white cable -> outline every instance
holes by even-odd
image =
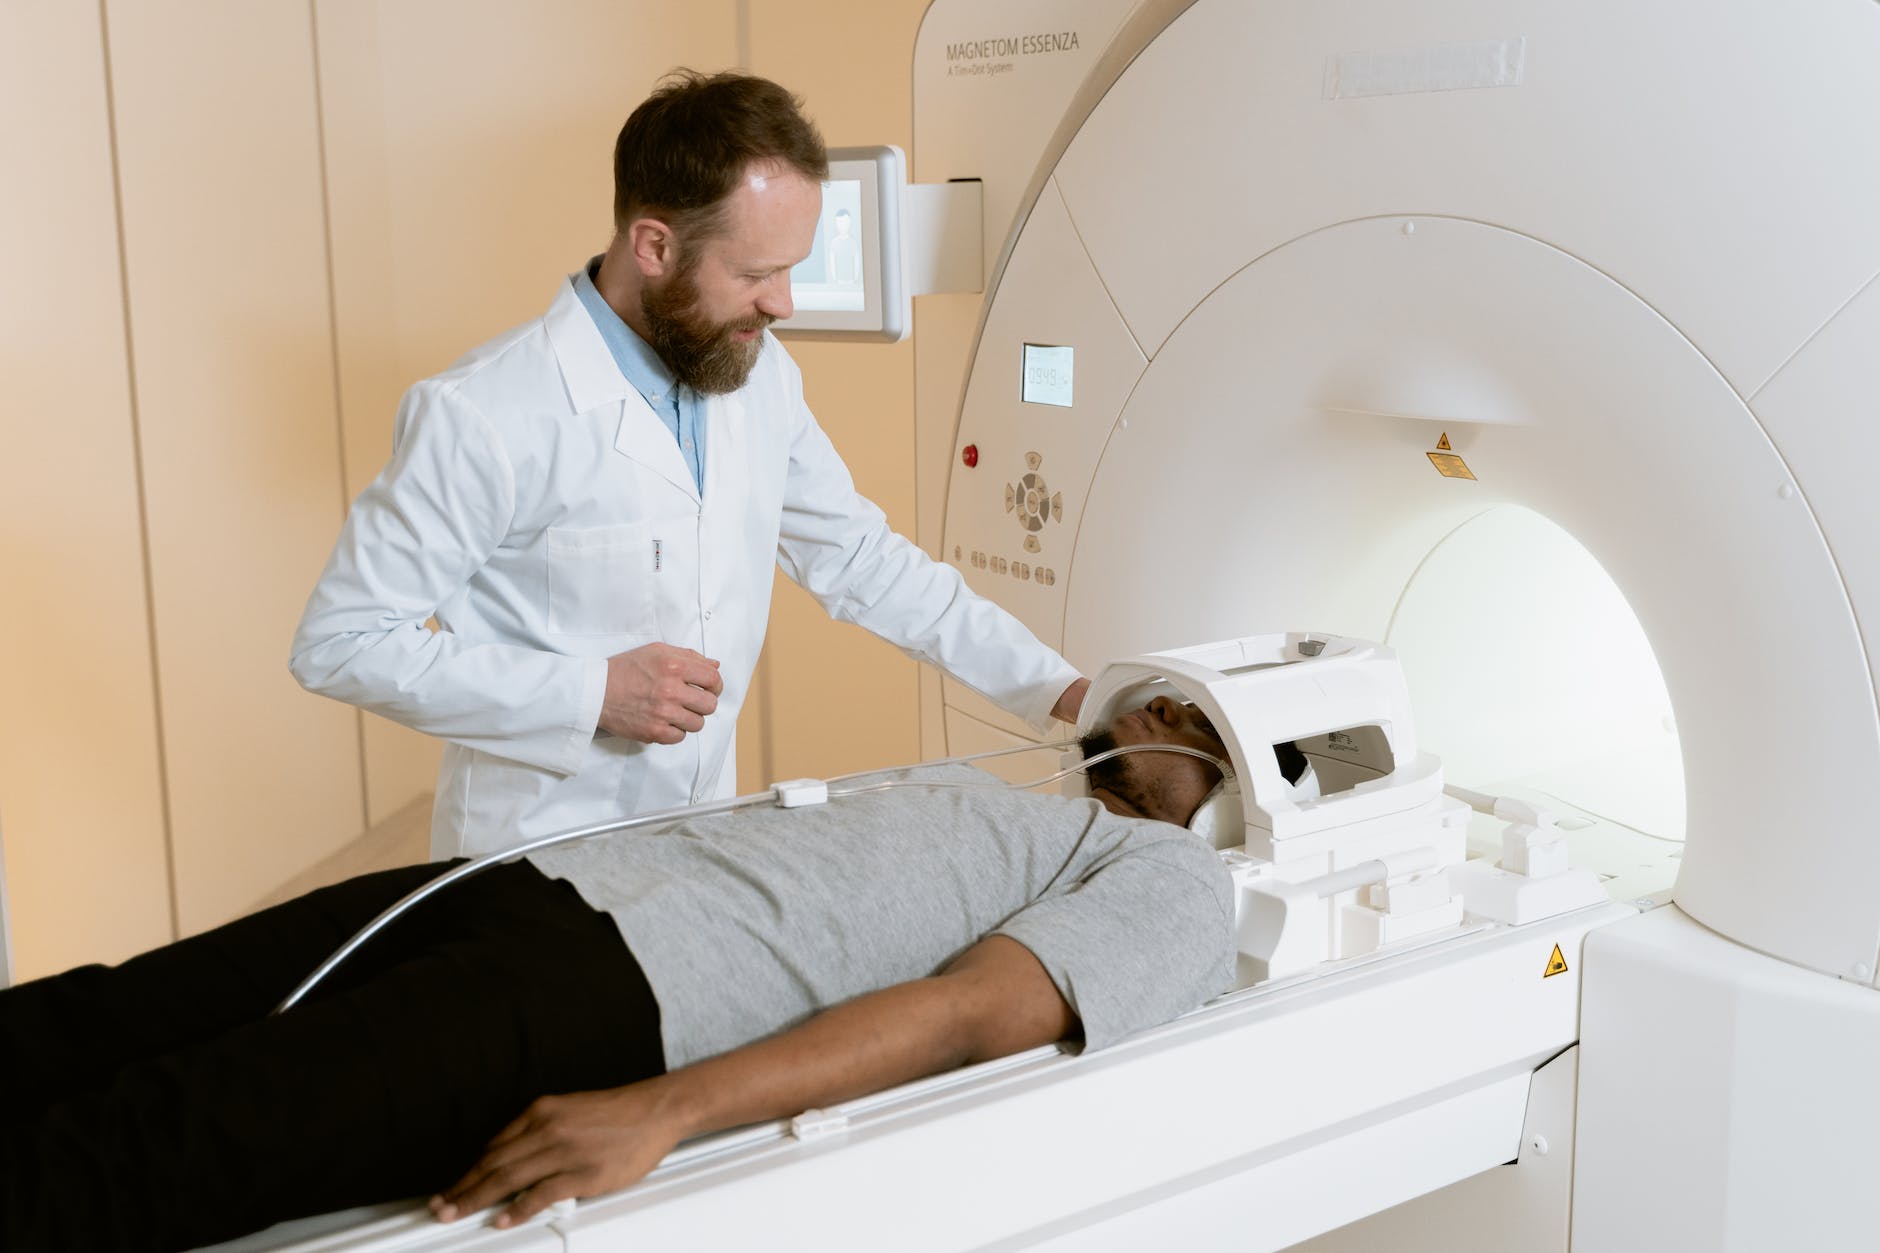
[[[818,780],[791,780],[761,792],[720,801],[677,807],[551,834],[465,862],[418,887],[380,913],[310,974],[272,1012],[277,1015],[291,1009],[356,950],[403,913],[444,888],[497,865],[557,846],[691,817],[711,816],[766,804],[788,807],[811,802]],[[1004,787],[1018,791],[1047,784],[1115,756],[1135,751],[1164,751],[1199,757],[1229,774],[1228,765],[1212,755],[1184,745],[1122,745],[1037,780],[1020,784],[950,780],[898,779],[847,789],[827,788],[826,797],[842,797],[906,786]],[[1066,749],[1078,741],[1068,740],[1049,744],[1025,745],[918,764],[922,767],[951,765],[1048,748]],[[825,783],[834,783],[885,772],[875,769],[837,777]]]
[[[406,911],[445,887],[473,876],[494,865],[506,862],[558,845],[694,816],[707,816],[777,801],[774,790],[725,800],[663,810],[543,836],[519,846],[494,852],[458,865],[413,890],[378,915],[322,963],[272,1012],[277,1015],[291,1008],[364,943]]]
[[[1045,785],[1115,757],[1135,752],[1166,752],[1195,757],[1214,765],[1226,777],[1232,777],[1231,766],[1212,754],[1186,746],[1170,744],[1140,744],[1118,746],[1095,755],[1043,777],[1022,783],[1007,783],[1002,785],[1011,790],[1024,790]],[[992,785],[968,780],[894,779],[859,787],[829,791],[831,797],[856,795],[900,787],[983,787]]]
[[[920,768],[962,764],[1021,753],[1053,749],[1061,751],[1076,746],[1080,741],[1074,738],[1059,741],[1022,745],[941,759],[915,764]],[[870,769],[832,777],[824,782],[831,785],[893,770],[917,768],[913,766],[895,766]]]

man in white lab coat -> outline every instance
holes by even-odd
[[[480,347],[407,393],[397,418],[392,461],[355,503],[295,636],[290,667],[303,686],[445,739],[432,827],[433,856],[483,853],[561,828],[732,793],[734,728],[763,641],[775,562],[839,619],[858,623],[1041,728],[1051,716],[1073,720],[1088,682],[1013,618],[888,527],[880,510],[862,496],[804,402],[799,371],[766,327],[791,313],[790,268],[810,252],[827,166],[821,138],[785,90],[755,76],[680,74],[631,115],[615,148],[615,235],[606,253],[562,284],[546,314]]]

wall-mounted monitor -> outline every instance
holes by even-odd
[[[780,335],[809,339],[857,339],[894,341],[906,337],[911,319],[911,304],[902,252],[901,202],[906,180],[905,155],[894,145],[829,149],[829,179],[824,183],[822,212],[808,256],[791,271],[792,317],[771,327]]]

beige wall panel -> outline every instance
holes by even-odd
[[[621,3],[616,0],[322,0],[316,5],[332,222],[334,285],[348,501],[367,485],[389,457],[393,416],[405,386],[443,368],[479,342],[546,309],[559,279],[605,247],[611,232],[611,149],[624,117],[662,75],[681,63],[714,70],[732,62],[736,45],[733,3]],[[424,737],[369,716],[366,721],[367,786],[372,822],[380,822],[432,786],[438,746]]]
[[[103,47],[98,6],[40,0],[0,6],[0,263],[0,815],[18,976],[31,978],[90,961],[114,961],[172,937],[152,671],[113,187]]]
[[[311,13],[305,0],[128,0],[106,6],[116,116],[135,386],[141,422],[148,533],[180,926],[187,933],[221,921],[363,830],[358,716],[348,708],[306,699],[284,668],[291,634],[340,519],[341,489]]]
[[[395,254],[391,244],[390,181],[384,137],[386,68],[379,36],[377,3],[322,3],[314,6],[325,161],[339,407],[343,456],[342,507],[349,505],[389,456],[391,417],[405,382],[397,342]],[[367,826],[375,826],[431,791],[440,750],[439,742],[372,714],[361,713],[362,760]]]
[[[801,590],[780,579],[766,651],[770,777],[829,774],[915,760],[919,756],[917,664],[857,628],[834,622]],[[928,0],[750,0],[751,68],[788,86],[802,97],[831,146],[892,142],[907,149],[911,142],[911,61],[914,37]],[[803,371],[808,399],[832,441],[846,459],[860,489],[884,509],[894,527],[911,536],[916,525],[912,344],[796,343],[790,349]]]

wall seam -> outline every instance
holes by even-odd
[[[333,222],[325,116],[317,0],[308,0],[316,135],[320,175],[325,272],[328,292],[329,336],[334,391],[333,396],[341,517],[342,525],[350,504],[346,433],[344,419],[343,367],[341,362]],[[372,828],[370,794],[371,783],[365,739],[364,710],[353,708],[360,789],[360,833]]]
[[[153,558],[151,549],[150,520],[132,319],[128,250],[112,56],[108,0],[99,0],[99,11],[104,90],[120,280],[133,468],[136,487],[140,553],[143,570],[146,621],[149,646],[159,797],[171,938],[181,937],[178,873],[167,752]]]
[[[774,702],[770,674],[775,662],[775,651],[767,639],[754,668],[747,695],[747,704],[756,704],[758,711],[758,757],[759,778],[766,783],[777,778],[775,748],[777,733]],[[751,0],[733,0],[735,64],[738,68],[749,71],[752,65]]]
[[[946,565],[943,541],[944,508],[940,533],[931,535],[931,545],[922,543],[923,502],[925,495],[922,474],[923,429],[920,421],[922,376],[918,343],[919,301],[910,298],[908,336],[913,342],[910,347],[909,392],[911,437],[912,513],[912,536],[915,546],[933,559]],[[908,52],[907,81],[909,85],[906,134],[908,138],[904,177],[910,186],[917,182],[916,114],[915,99],[920,29],[932,8],[932,0],[926,0]],[[927,758],[927,707],[931,690],[940,692],[936,717],[941,743],[945,744],[944,680],[928,681],[925,667],[917,667],[914,697],[916,756]],[[950,465],[950,457],[942,458],[942,467]],[[983,271],[983,242],[981,266]]]

